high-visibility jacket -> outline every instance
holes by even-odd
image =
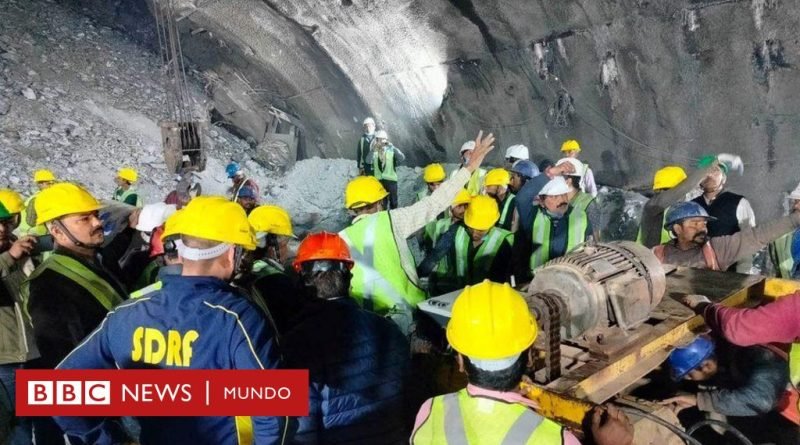
[[[666,215],[669,208],[664,210],[662,221],[661,230],[661,234],[660,243],[663,244],[669,242],[672,238],[670,232],[663,227],[666,223]],[[640,225],[637,236],[636,242],[643,245],[644,244],[643,237],[642,227]]]
[[[137,207],[142,207],[142,201],[141,197],[136,189],[131,185],[126,191],[121,188],[117,188],[114,195],[113,200],[133,205]],[[129,198],[134,196],[135,200]]]
[[[501,206],[500,210],[501,214],[496,226],[506,230],[511,230],[512,226],[514,213],[516,205],[515,204],[515,196],[512,192],[508,192],[504,200],[500,205]]]
[[[373,152],[373,161],[372,163],[374,171],[374,176],[379,180],[397,181],[398,179],[397,173],[395,167],[395,162],[394,158],[395,154],[393,148],[387,147],[384,150],[384,162],[381,163],[380,158],[380,154],[376,151]]]
[[[440,218],[425,225],[423,236],[423,249],[431,249],[434,247],[440,236],[446,232],[452,224],[452,218],[448,215]]]
[[[470,194],[474,196],[482,193],[484,184],[485,176],[488,172],[482,168],[478,168],[471,175],[466,187]],[[460,168],[458,168],[451,173],[450,178],[454,177]]]
[[[570,251],[579,245],[585,242],[589,222],[585,211],[571,207],[559,223],[567,223],[567,230],[566,249],[562,252],[557,252],[551,251],[553,231],[553,220],[544,210],[540,209],[536,212],[532,228],[532,235],[531,240],[534,245],[539,245],[538,249],[533,252],[530,258],[530,269],[533,270],[544,264],[551,259],[559,257]]]
[[[513,244],[513,235],[510,231],[497,227],[491,228],[478,248],[472,260],[471,268],[469,262],[469,252],[472,241],[471,236],[463,225],[457,229],[454,247],[454,267],[450,267],[450,263],[443,259],[437,267],[437,276],[446,276],[455,282],[457,287],[462,287],[471,284],[480,282],[487,278],[495,258],[503,242],[507,240],[509,244]]]
[[[416,308],[417,304],[425,299],[425,293],[407,275],[403,266],[398,246],[396,244],[391,221],[388,211],[384,211],[363,217],[339,233],[348,245],[355,264],[352,270],[351,295],[364,307],[383,315],[393,309],[407,311]],[[412,271],[416,268],[413,264],[408,266]]]
[[[26,199],[24,203],[24,207],[21,213],[20,220],[20,224],[16,231],[20,236],[27,235],[42,236],[47,234],[48,232],[44,225],[35,225],[36,219],[34,204],[34,201],[38,193]]]
[[[775,268],[776,276],[787,279],[791,279],[795,266],[795,261],[792,255],[791,249],[794,236],[800,236],[800,232],[796,230],[790,233],[786,234],[769,244],[769,252],[770,258]]]
[[[579,191],[573,198],[570,203],[573,207],[584,211],[585,212],[589,206],[595,199],[594,197],[587,193]]]
[[[563,441],[563,427],[535,412],[530,408],[517,403],[510,403],[485,397],[472,396],[464,389],[458,392],[432,398],[431,410],[429,415],[412,436],[412,444],[425,445],[501,444],[528,445],[561,445]]]

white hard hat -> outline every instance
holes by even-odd
[[[507,148],[505,155],[506,158],[513,158],[520,159],[529,160],[529,150],[526,146],[519,144],[513,145]]]
[[[473,140],[469,140],[471,141],[468,141],[463,144],[462,145],[460,149],[460,153],[462,153],[465,151],[471,151],[475,149],[475,143]]]
[[[364,118],[363,125],[372,124],[374,125],[375,124],[375,120],[371,117]]]
[[[789,194],[789,198],[791,199],[800,200],[800,184],[798,184],[798,186]]]
[[[164,224],[168,217],[176,212],[176,206],[171,204],[159,203],[150,204],[144,205],[140,213],[135,229],[142,232],[151,232],[156,228]]]
[[[388,139],[388,135],[386,131],[383,130],[379,130],[375,132],[374,138],[377,139]]]
[[[565,180],[562,176],[556,176],[543,186],[539,194],[543,196],[556,196],[565,194],[569,193],[570,189]]]
[[[586,167],[582,162],[575,158],[571,158],[567,157],[568,158],[563,158],[559,160],[556,164],[556,166],[561,165],[565,163],[571,163],[574,169],[574,173],[567,174],[571,176],[583,177],[585,173]]]

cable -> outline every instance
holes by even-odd
[[[705,426],[717,426],[722,428],[732,433],[739,441],[745,445],[753,445],[753,443],[742,433],[738,429],[727,423],[717,420],[709,419],[702,421],[698,422],[691,427],[687,430],[687,434],[691,435],[699,429]]]
[[[646,411],[628,404],[621,404],[620,409],[630,414],[638,415],[646,418],[666,428],[681,438],[686,443],[690,445],[703,445],[699,441],[680,429],[680,428]],[[617,402],[621,402],[619,399]]]

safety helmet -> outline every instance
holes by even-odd
[[[388,193],[380,182],[373,176],[360,176],[351,180],[347,185],[345,191],[345,207],[348,209],[355,209],[369,205],[379,201],[386,197]]]
[[[34,182],[45,182],[56,181],[56,178],[52,171],[45,169],[41,169],[34,172]]]
[[[666,214],[664,228],[670,230],[673,225],[689,218],[700,217],[705,218],[709,221],[714,221],[717,219],[709,215],[705,209],[697,203],[692,201],[687,201],[676,204],[670,207]]]
[[[534,178],[540,174],[539,168],[532,161],[528,160],[520,160],[515,162],[512,166],[511,172],[519,174],[519,175],[528,179]]]
[[[461,188],[454,199],[451,204],[451,207],[455,207],[459,205],[465,204],[469,204],[471,202],[472,196],[467,189]]]
[[[34,202],[34,207],[36,215],[36,226],[49,222],[67,215],[91,212],[98,210],[102,207],[101,203],[87,191],[80,186],[70,183],[59,183],[39,192]]]
[[[138,174],[134,169],[130,168],[121,168],[117,174],[118,177],[130,183],[136,182],[138,178]]]
[[[506,169],[502,168],[496,168],[489,171],[486,175],[484,181],[484,186],[500,186],[507,187],[510,181],[510,173]]]
[[[653,190],[664,190],[673,188],[687,178],[685,171],[680,166],[667,166],[655,172],[653,183]]]
[[[529,160],[529,150],[525,145],[517,144],[518,145],[513,145],[507,148],[505,155],[506,159],[510,158],[514,158],[520,160]]]
[[[4,205],[0,201],[0,220],[6,220],[12,217],[13,215],[12,213],[8,211]]]
[[[387,139],[388,141],[388,135],[386,131],[384,130],[379,130],[375,132],[374,138],[377,139]]]
[[[493,198],[485,195],[480,195],[472,198],[465,212],[464,219],[466,226],[475,230],[485,231],[490,229],[496,224],[500,217],[497,201]]]
[[[545,196],[557,196],[566,194],[570,192],[570,189],[565,180],[562,176],[556,176],[544,185],[540,191],[538,195]]]
[[[789,199],[800,200],[800,184],[798,184],[798,186],[790,193],[788,197]]]
[[[164,203],[152,203],[143,206],[139,215],[138,221],[135,230],[143,232],[152,232],[156,228],[163,225],[169,217],[177,211],[177,206]]]
[[[24,209],[24,202],[21,196],[16,191],[9,189],[0,189],[0,203],[5,207],[8,212],[12,214],[19,213]]]
[[[226,173],[229,179],[235,177],[241,170],[239,164],[235,162],[230,162],[226,167]]]
[[[294,237],[292,222],[290,216],[286,210],[278,206],[272,205],[261,205],[252,210],[248,217],[250,223],[256,233],[257,237],[262,234],[270,234],[282,236]]]
[[[444,181],[446,174],[444,168],[441,164],[437,163],[433,163],[426,166],[423,171],[423,178],[426,183],[432,183]]]
[[[716,155],[707,155],[702,157],[698,160],[697,167],[699,169],[705,169],[711,166],[718,159]],[[724,174],[728,175],[728,166],[725,162],[720,162],[719,167]]]
[[[375,125],[375,121],[372,117],[368,117],[366,118],[365,118],[362,124],[363,125],[365,125],[370,124]]]
[[[311,261],[325,260],[345,262],[351,269],[354,263],[350,255],[350,251],[348,245],[337,233],[321,232],[308,235],[300,244],[298,248],[296,257],[293,263],[294,269],[299,273],[303,263]]]
[[[258,199],[258,197],[255,191],[252,187],[246,186],[240,187],[237,193],[236,198],[245,198]]]
[[[698,336],[693,342],[684,347],[677,348],[669,355],[668,362],[671,368],[671,376],[674,381],[680,381],[690,372],[700,366],[704,360],[708,359],[714,352],[715,347],[713,342],[704,336]]]
[[[563,158],[557,161],[555,165],[558,166],[566,163],[570,163],[573,166],[574,172],[567,174],[567,176],[576,176],[581,178],[585,175],[586,166],[579,160],[575,158],[570,158],[566,157],[568,158]]]
[[[453,304],[451,315],[446,331],[447,340],[454,349],[472,360],[477,359],[490,360],[503,359],[517,356],[532,345],[537,336],[538,327],[523,297],[507,283],[501,284],[486,280],[474,286],[467,286],[456,299]]]
[[[561,152],[567,152],[576,151],[580,152],[581,148],[579,142],[576,140],[567,140],[562,144],[561,148]]]
[[[220,196],[200,196],[191,200],[188,205],[168,219],[162,239],[175,235],[184,235],[211,241],[237,245],[249,250],[254,250],[256,246],[256,238],[243,207]]]
[[[475,149],[475,141],[471,140],[469,141],[468,141],[463,144],[462,145],[460,149],[460,153],[462,153],[466,151],[471,151]]]

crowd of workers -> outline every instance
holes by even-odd
[[[308,233],[292,255],[288,245],[295,236],[290,215],[278,206],[260,204],[258,184],[233,162],[225,169],[232,182],[228,197],[202,196],[197,185],[186,179],[163,202],[144,205],[135,187],[138,172],[127,167],[118,171],[113,199],[103,202],[79,185],[60,181],[47,169],[34,172],[38,191],[25,200],[14,190],[0,189],[0,377],[3,406],[2,429],[9,443],[166,444],[300,443],[305,444],[458,444],[479,443],[578,444],[576,433],[539,414],[536,404],[517,391],[532,366],[538,325],[515,285],[530,280],[538,267],[588,241],[599,239],[602,226],[593,171],[578,159],[581,144],[571,139],[561,145],[562,160],[535,164],[524,144],[508,147],[503,168],[485,169],[480,166],[494,146],[494,136],[480,134],[460,148],[461,165],[448,175],[441,163],[424,168],[424,186],[413,205],[398,207],[396,162],[405,158],[370,117],[357,146],[358,175],[344,190],[344,206],[354,218],[340,233]],[[141,417],[135,424],[119,418],[13,418],[14,371],[21,368],[68,369],[267,369],[279,367],[309,369],[309,416],[301,417]],[[800,187],[791,194],[793,211],[786,217],[757,226],[747,199],[724,190],[726,174],[742,167],[739,157],[724,155],[705,157],[690,176],[674,165],[655,172],[653,198],[645,205],[640,240],[666,263],[719,270],[736,267],[769,243],[780,276],[797,277],[800,260]],[[693,344],[675,351],[669,361],[675,380],[721,380],[730,387],[669,399],[665,403],[730,416],[762,418],[778,413],[785,387],[800,380],[800,350],[783,357],[778,351],[751,346],[772,341],[793,342],[799,338],[800,295],[750,311],[716,306],[696,295],[686,302],[705,317],[718,339],[698,338]],[[587,437],[599,445],[633,444],[632,424],[612,405],[598,407],[589,415]],[[446,332],[437,332],[416,307],[429,296],[459,291]],[[453,355],[455,368],[467,377],[441,384],[419,358],[432,351]],[[795,420],[788,424],[769,424],[797,443]],[[408,243],[419,240],[425,257],[418,265]],[[699,198],[685,202],[687,194],[700,187]],[[732,354],[747,358],[748,367],[731,360]],[[174,349],[152,351],[151,341]]]

